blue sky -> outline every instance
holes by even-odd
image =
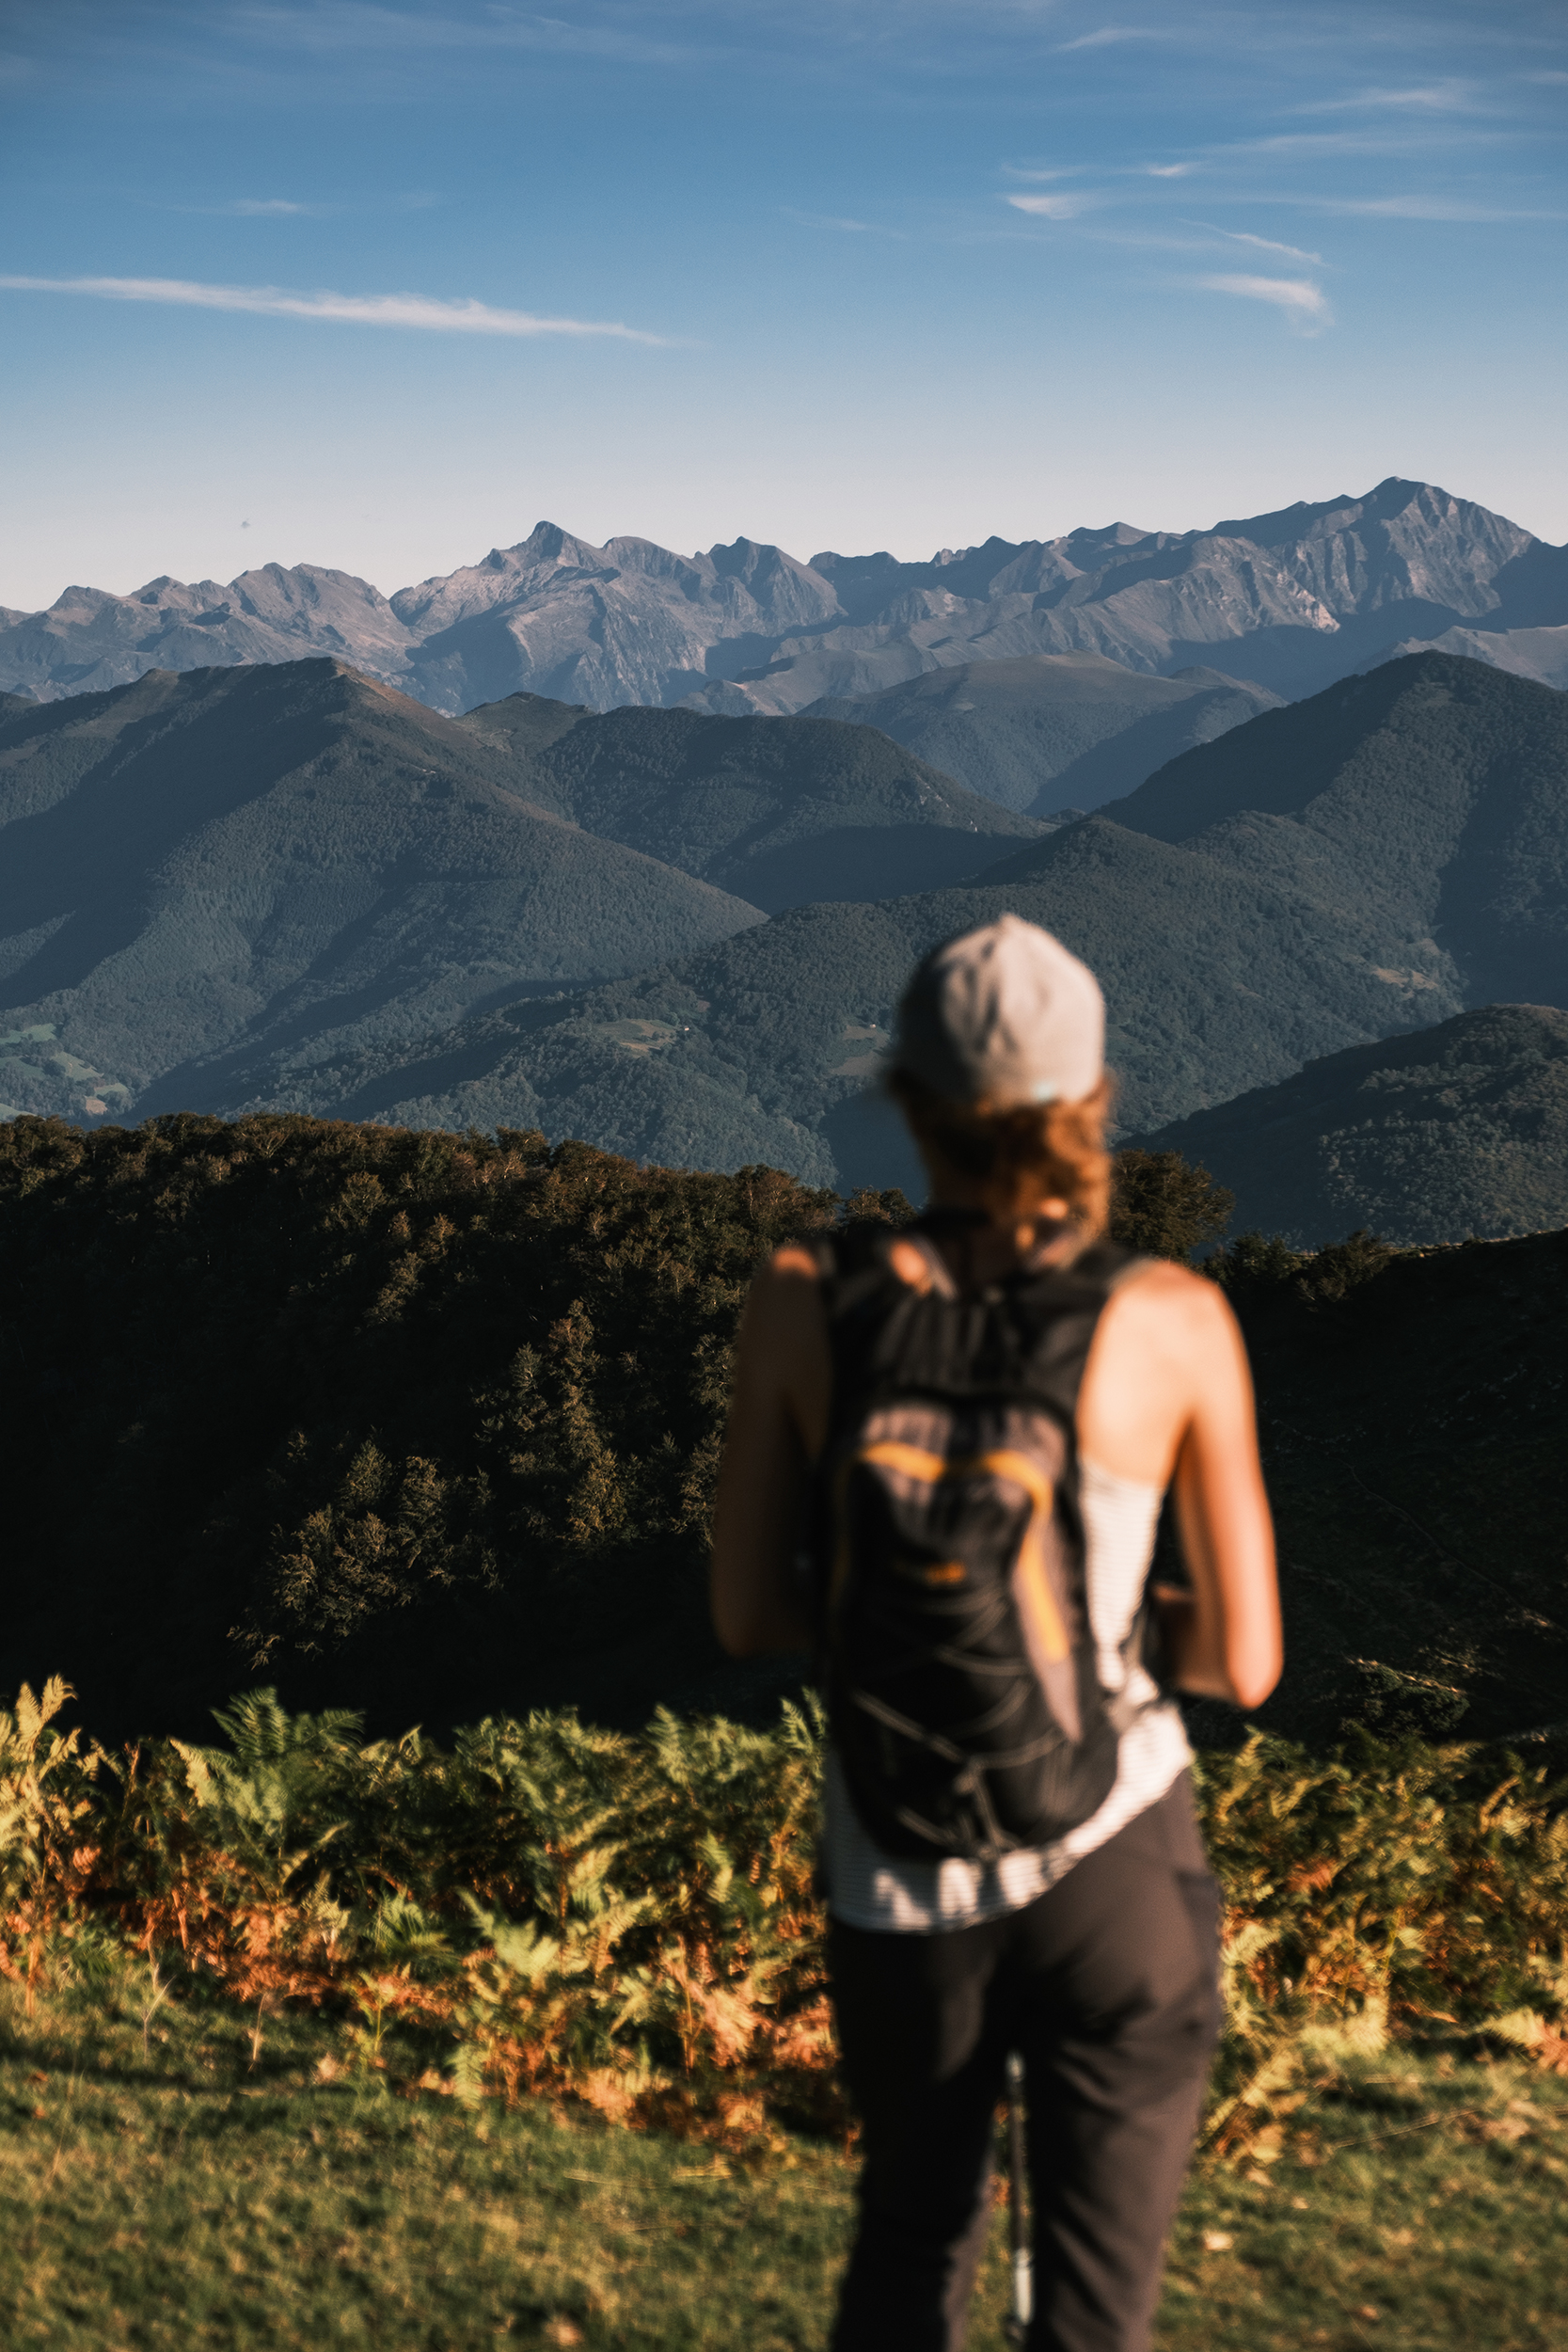
[[[76,581],[125,591],[158,574],[224,579],[268,559],[340,565],[390,589],[517,541],[543,516],[592,539],[636,532],[688,550],[745,532],[794,550],[928,552],[1120,520],[1175,530],[1366,487],[1391,471],[1432,480],[1566,540],[1568,14],[1557,0],[1445,0],[1433,7],[1332,0],[8,0],[1,19],[0,603],[34,608]]]

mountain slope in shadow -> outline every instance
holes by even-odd
[[[826,700],[812,706],[812,714],[871,724],[977,791],[1009,807],[1048,817],[1066,807],[1086,812],[1131,791],[1173,757],[1279,704],[1278,695],[1212,669],[1196,666],[1168,678],[1145,675],[1097,653],[1075,653],[974,661],[927,672],[879,693]]]
[[[195,1098],[183,1072],[199,1057],[211,1088],[241,1040],[280,1050],[325,1038],[366,1044],[430,1034],[478,1004],[635,970],[763,919],[756,908],[621,844],[598,839],[512,790],[508,765],[451,722],[332,660],[149,675],[111,693],[22,708],[0,720],[0,970],[5,1000],[0,1090],[11,1107],[86,1116],[181,1104]]]
[[[1467,1001],[1561,1002],[1568,977],[1568,695],[1456,656],[1422,653],[1382,666],[1184,755],[1103,814],[1121,825],[1245,868],[1323,886],[1346,906],[1375,899],[1412,930],[1425,930],[1456,969]]]
[[[816,900],[882,898],[942,882],[985,866],[1020,842],[1041,837],[1042,824],[968,790],[873,727],[804,715],[779,721],[626,707],[600,715],[526,694],[468,712],[458,723],[484,744],[508,751],[516,761],[516,788],[595,834],[641,850],[772,912]]]
[[[1297,1248],[1317,1248],[1360,1228],[1403,1247],[1461,1242],[1473,1235],[1500,1238],[1568,1226],[1568,1010],[1542,1006],[1493,1004],[1418,1032],[1311,1061],[1294,1076],[1134,1139],[1147,1151],[1173,1150],[1204,1166],[1237,1197],[1233,1229],[1277,1233]]]

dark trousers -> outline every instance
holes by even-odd
[[[842,2062],[863,2124],[859,2231],[841,2295],[833,2352],[958,2352],[990,2219],[994,2120],[1009,2049],[1022,2052],[1026,2069],[1035,2271],[1031,2352],[1141,2352],[1148,2344],[1165,2238],[1190,2153],[1219,2018],[1216,1899],[1185,1773],[1169,1793],[1024,1910],[977,1927],[928,1935],[873,1932],[832,1922],[829,1948]]]

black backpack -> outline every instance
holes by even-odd
[[[833,1368],[830,1429],[814,1488],[811,1544],[819,1661],[832,1736],[855,1811],[880,1848],[895,1857],[989,1859],[1061,1836],[1096,1812],[1116,1780],[1119,1708],[1101,1690],[1086,1605],[1073,1413],[1096,1322],[1116,1284],[1138,1261],[1106,1242],[1086,1247],[1064,1267],[1034,1262],[978,1290],[959,1291],[928,1234],[943,1226],[936,1213],[909,1227],[844,1233],[817,1246]],[[931,1278],[924,1291],[897,1274],[889,1255],[902,1244],[919,1250]],[[1131,1660],[1144,1647],[1141,1620],[1126,1645]]]

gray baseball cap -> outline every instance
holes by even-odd
[[[995,922],[937,946],[917,967],[899,1004],[895,1063],[945,1098],[1004,1106],[1079,1100],[1092,1091],[1103,1073],[1104,1003],[1094,975],[1049,932],[1009,913]]]

